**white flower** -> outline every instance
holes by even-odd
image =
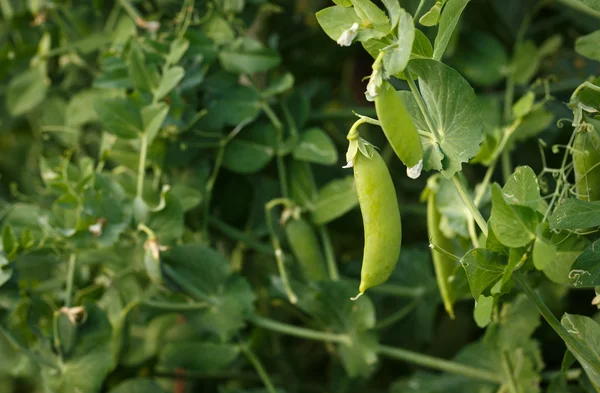
[[[344,30],[338,39],[337,42],[340,46],[350,46],[357,35],[359,27],[359,23],[355,23],[348,29]]]
[[[366,98],[369,102],[373,102],[376,96],[377,96],[377,92],[379,88],[382,84],[383,80],[381,69],[377,68],[373,70],[373,71],[370,77],[365,94]]]
[[[422,158],[416,165],[410,168],[407,168],[407,175],[412,179],[417,179],[420,175],[423,167],[423,163]]]
[[[341,168],[352,168],[354,165],[354,160],[349,160],[351,161],[347,161],[349,162],[344,166]]]

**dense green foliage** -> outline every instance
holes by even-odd
[[[600,2],[593,0],[279,0],[0,0],[0,392],[113,393],[207,392],[582,393],[600,392],[600,294],[600,189],[600,80],[596,80],[600,55]],[[369,155],[370,144],[376,146],[392,175],[402,216],[402,252],[390,279],[351,302],[358,291],[364,242],[363,224],[351,168],[341,168],[357,154]],[[396,153],[412,166],[422,156],[402,145],[398,127],[380,128],[373,99],[389,80],[407,111],[383,114],[386,122],[413,121],[411,143],[422,144],[423,173],[410,178]],[[348,129],[364,138],[348,146]]]

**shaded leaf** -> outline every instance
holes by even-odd
[[[298,144],[293,151],[293,155],[295,159],[325,165],[332,165],[336,163],[338,159],[337,149],[328,134],[319,128],[310,128],[302,133]]]
[[[354,180],[353,176],[348,176],[343,179],[333,180],[321,188],[317,197],[315,210],[313,214],[313,219],[316,224],[325,224],[339,217],[358,205],[358,197],[354,188]]]

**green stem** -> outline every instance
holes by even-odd
[[[275,128],[276,134],[276,140],[277,148],[276,157],[278,174],[280,182],[280,187],[282,198],[288,198],[288,187],[287,178],[283,154],[284,153],[283,138],[283,125],[275,113],[267,102],[263,102],[261,107]]]
[[[405,73],[409,87],[425,120],[430,131],[433,135],[436,141],[441,141],[442,139],[438,129],[434,127],[434,123],[428,111],[421,94],[412,78],[412,75],[408,66]]]
[[[461,180],[459,178],[457,173],[451,178],[461,198],[470,212],[472,217],[476,222],[485,236],[488,237],[488,230],[487,223],[475,205],[473,201],[464,186]]]
[[[501,154],[502,162],[502,173],[505,184],[506,183],[510,177],[513,171],[511,158],[510,153],[508,150],[503,150]]]
[[[416,21],[417,21],[422,10],[426,2],[426,0],[420,0],[419,4],[414,14],[414,16],[413,20]]]
[[[349,336],[342,334],[324,332],[291,325],[272,320],[270,319],[257,316],[251,316],[250,322],[259,327],[276,332],[306,339],[319,341],[339,343],[340,344],[351,345],[351,340]]]
[[[517,382],[515,379],[513,368],[507,351],[502,351],[501,358],[502,356],[502,366],[507,377],[508,381],[507,386],[510,393],[520,393]]]
[[[69,257],[68,264],[68,268],[66,286],[65,303],[65,307],[70,308],[72,304],[72,294],[74,285],[74,281],[76,262],[76,254],[72,253]]]
[[[253,237],[242,231],[222,221],[215,217],[210,216],[208,219],[210,225],[225,235],[232,239],[243,242],[250,248],[258,252],[271,255],[273,254],[273,250],[272,246],[263,243],[259,241]]]
[[[585,359],[592,368],[594,373],[600,373],[600,366],[594,356],[592,356],[586,348],[569,333],[543,301],[541,297],[525,282],[524,277],[520,272],[514,272],[512,277],[513,277],[522,290],[531,301],[535,303],[539,311],[542,316],[556,333],[560,336],[567,345],[569,350],[580,359]]]
[[[208,228],[210,213],[210,208],[212,196],[212,192],[218,176],[222,163],[224,157],[225,147],[228,141],[223,141],[220,145],[216,155],[214,167],[210,177],[206,184],[204,200],[204,207],[203,211],[204,215],[203,226],[203,237],[205,242],[208,243],[209,241],[209,235]]]
[[[120,0],[121,5],[129,15],[134,21],[136,25],[139,25],[141,20],[142,21],[144,20],[135,8],[129,1],[130,0]]]
[[[410,314],[414,310],[418,303],[418,299],[415,299],[410,302],[404,307],[395,312],[383,319],[377,322],[374,329],[383,329],[388,327],[398,322]]]
[[[319,227],[320,236],[323,243],[325,254],[329,275],[331,280],[336,281],[340,278],[335,258],[335,254],[329,233],[326,226],[323,225]]]
[[[505,381],[502,376],[484,369],[470,366],[451,361],[417,353],[398,348],[380,345],[377,351],[380,354],[395,359],[406,361],[410,363],[437,370],[463,376],[470,378],[501,384]]]
[[[557,2],[569,7],[580,12],[596,18],[600,18],[600,12],[599,12],[588,7],[581,2],[576,0],[556,0]]]
[[[146,136],[147,135],[143,134],[140,139],[141,144],[140,151],[138,171],[137,182],[136,194],[136,198],[142,198],[143,192],[144,180],[145,176],[146,160],[148,145],[148,141]]]
[[[436,245],[432,243],[428,246],[437,252],[445,256],[451,260],[453,260],[460,263],[461,262],[461,258]]]
[[[143,300],[139,303],[144,306],[157,309],[173,311],[178,312],[202,310],[212,306],[208,303],[204,302],[184,303],[170,302],[150,300]]]
[[[266,370],[258,358],[250,349],[247,345],[242,345],[241,349],[252,364],[262,381],[268,393],[276,393],[276,390],[271,380],[271,379]]]

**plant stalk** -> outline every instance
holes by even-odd
[[[473,218],[476,222],[483,233],[487,238],[488,234],[488,228],[487,223],[477,208],[474,203],[457,174],[456,174],[451,178],[461,198],[470,212]]]

